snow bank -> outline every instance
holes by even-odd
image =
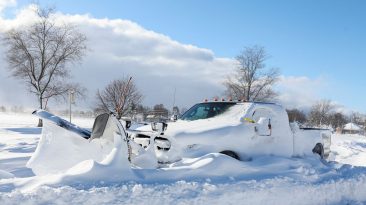
[[[186,181],[180,181],[167,184],[159,184],[121,183],[112,185],[108,184],[99,184],[99,186],[89,187],[70,187],[66,186],[54,188],[52,187],[42,187],[26,194],[16,191],[4,194],[0,194],[0,201],[4,204],[14,204],[20,202],[23,204],[144,204],[156,205],[165,204],[249,204],[268,205],[272,204],[293,205],[306,205],[310,204],[314,205],[335,204],[363,204],[366,200],[366,175],[357,175],[352,178],[338,179],[332,179],[319,183],[306,183],[298,181],[288,177],[275,177],[270,179],[260,180],[248,180],[244,181],[228,180],[223,183],[216,183],[208,180],[192,182]]]
[[[119,151],[123,149],[113,149],[109,157],[100,163],[92,160],[86,160],[81,162],[69,169],[64,173],[49,175],[39,176],[25,182],[17,188],[25,192],[31,192],[40,187],[46,185],[54,187],[66,186],[83,187],[98,186],[107,184],[111,185],[133,181],[137,183],[172,183],[180,180],[197,181],[201,181],[205,179],[209,179],[217,183],[228,181],[245,180],[261,180],[276,177],[286,177],[290,176],[297,180],[308,182],[315,182],[322,178],[330,173],[333,175],[339,175],[333,172],[335,168],[330,165],[324,164],[314,157],[310,157],[305,159],[295,158],[288,158],[268,156],[253,159],[251,162],[242,162],[222,154],[210,154],[197,158],[184,159],[180,162],[174,163],[166,167],[157,169],[149,169],[129,168],[130,165],[125,160],[125,155]]]
[[[91,183],[102,181],[114,182],[124,180],[130,180],[135,179],[128,158],[128,153],[127,144],[121,139],[126,139],[115,131],[115,127],[109,130],[108,134],[108,138],[104,137],[91,140],[87,140],[75,134],[52,123],[45,122],[40,140],[37,147],[36,151],[28,162],[27,167],[31,168],[34,173],[41,177],[32,180],[23,187],[28,190],[43,184],[57,184],[62,183],[66,184],[85,183]]]
[[[34,116],[30,114],[16,113],[8,113],[0,112],[0,127],[10,128],[11,127],[33,127],[37,125],[38,121],[38,119]]]
[[[255,157],[250,161],[246,162],[238,161],[222,154],[212,153],[194,158],[184,158],[180,161],[157,169],[142,169],[138,167],[130,167],[126,157],[126,150],[120,136],[114,135],[114,146],[103,145],[100,141],[96,143],[76,140],[81,138],[52,125],[49,129],[58,134],[54,135],[45,129],[40,140],[44,144],[55,142],[55,146],[47,150],[39,147],[30,162],[31,166],[37,170],[37,164],[43,160],[51,165],[45,168],[50,172],[40,172],[38,176],[22,178],[13,176],[10,170],[16,170],[10,166],[0,173],[0,200],[1,204],[139,204],[286,204],[364,204],[366,200],[366,168],[340,164],[347,163],[354,165],[366,166],[366,138],[362,136],[348,135],[333,135],[332,140],[332,159],[340,162],[323,162],[315,157],[292,158],[275,156],[267,156]],[[2,157],[0,163],[14,162],[21,156],[28,156],[30,153],[22,153],[25,146],[34,146],[35,136],[22,132],[32,131],[27,129],[17,132],[0,129],[0,152]],[[80,150],[67,144],[62,140],[71,141],[80,145]],[[62,172],[55,170],[56,162],[63,164]],[[96,156],[92,155],[93,148],[100,151]],[[52,154],[53,149],[57,149],[60,155]],[[67,161],[75,160],[72,164]],[[12,154],[8,153],[11,147]]]
[[[45,120],[41,137],[35,152],[27,164],[27,167],[32,169],[36,175],[42,175],[58,173],[62,173],[66,171],[66,170],[82,161],[92,159],[98,161],[102,160],[105,152],[102,146],[95,143],[91,143],[83,138],[75,134],[46,121]]]
[[[334,134],[336,135],[332,135],[332,144],[331,146],[332,154],[331,156],[332,160],[345,164],[350,164],[356,166],[366,166],[366,137],[362,135],[352,134]]]
[[[14,175],[10,173],[3,170],[0,170],[0,179],[2,179],[13,178],[14,176]]]

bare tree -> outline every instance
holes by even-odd
[[[0,112],[6,112],[6,110],[5,106],[0,106]]]
[[[264,48],[259,46],[254,46],[252,47],[245,47],[243,51],[236,57],[237,65],[236,71],[236,75],[229,77],[224,84],[226,87],[226,94],[230,97],[238,99],[242,99],[248,101],[272,101],[278,95],[273,91],[272,87],[278,79],[279,74],[279,70],[274,68],[267,69],[265,64],[265,60],[267,60],[268,56]]]
[[[21,80],[26,84],[30,92],[37,96],[39,104],[39,108],[46,109],[49,99],[56,99],[67,94],[72,87],[77,93],[81,93],[83,89],[76,84],[69,84],[67,80],[70,76],[70,71],[67,66],[68,64],[78,62],[81,60],[86,50],[86,37],[76,30],[74,26],[68,24],[60,25],[56,25],[53,19],[53,9],[46,9],[38,8],[36,12],[38,17],[35,23],[29,26],[11,30],[6,33],[4,38],[4,42],[7,47],[6,58],[10,72],[12,76]],[[38,126],[42,126],[42,122],[40,119]]]
[[[358,125],[363,125],[365,122],[365,116],[358,112],[352,112],[349,117],[350,118],[350,122],[352,122]]]
[[[288,114],[289,120],[289,122],[292,122],[305,123],[307,120],[305,113],[303,111],[296,109],[292,109],[290,110],[286,110]]]
[[[142,96],[136,87],[132,80],[132,77],[128,78],[123,78],[119,80],[115,80],[108,84],[103,91],[97,91],[97,104],[94,110],[98,113],[103,112],[114,112],[118,120],[123,116],[129,115],[133,111],[133,107],[137,107],[140,103],[142,99]]]
[[[330,114],[329,119],[330,125],[335,129],[339,128],[343,128],[345,124],[349,123],[348,122],[347,117],[343,114],[339,112],[334,113]]]
[[[309,123],[314,126],[329,125],[330,125],[330,115],[331,115],[334,108],[330,100],[322,100],[317,102],[312,106],[309,117]]]

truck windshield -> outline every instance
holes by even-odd
[[[236,104],[237,103],[229,102],[211,102],[207,103],[201,103],[197,104],[192,107],[182,115],[180,119],[185,120],[191,121],[194,120],[211,118],[216,116],[224,112],[230,107]]]

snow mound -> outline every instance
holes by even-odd
[[[4,179],[13,178],[14,176],[14,175],[10,173],[3,170],[0,170],[0,179]]]
[[[54,124],[48,122],[44,122],[44,126],[42,130],[42,134],[36,150],[27,164],[27,167],[32,169],[33,172],[37,175],[45,175],[49,174],[62,173],[66,171],[66,170],[82,161],[92,159],[98,161],[102,160],[105,152],[102,146],[97,144],[93,142],[91,143],[77,135],[62,128]]]
[[[331,147],[332,153],[331,158],[332,156],[332,160],[345,164],[350,164],[356,166],[366,166],[366,137],[361,135],[353,134],[337,134],[332,136],[332,143]]]
[[[44,186],[34,190],[26,194],[18,191],[14,191],[4,194],[0,194],[0,201],[4,204],[14,204],[14,202],[21,202],[27,204],[139,204],[259,204],[279,204],[288,205],[292,204],[303,205],[311,204],[315,205],[332,204],[363,204],[366,200],[366,175],[354,175],[342,178],[333,178],[315,183],[302,182],[290,177],[274,177],[262,180],[239,180],[233,179],[220,182],[216,182],[209,179],[198,181],[189,181],[183,180],[170,183],[145,183],[127,182],[112,184],[101,183],[94,186],[84,187],[80,186],[76,187],[65,186],[55,187]],[[350,168],[346,168],[344,175],[348,172]]]

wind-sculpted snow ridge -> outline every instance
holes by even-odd
[[[7,179],[9,183],[2,186],[8,187],[8,191],[4,190],[0,196],[0,200],[6,204],[11,204],[15,201],[21,201],[26,204],[80,204],[171,204],[231,204],[240,202],[246,204],[353,204],[366,201],[366,168],[334,163],[323,163],[314,158],[284,158],[271,156],[256,158],[249,162],[240,162],[220,154],[210,154],[201,158],[185,160],[167,168],[155,170],[135,169],[136,178],[132,180],[123,179],[123,171],[119,176],[106,167],[96,166],[87,161],[79,168],[89,170],[83,173],[76,167],[74,175],[59,175],[35,177],[24,181]],[[89,166],[95,166],[91,170]]]
[[[14,175],[8,172],[1,170],[0,171],[0,179],[2,179],[13,178],[14,176]]]
[[[41,187],[27,194],[22,193],[16,190],[9,193],[4,193],[0,195],[0,201],[4,204],[17,204],[21,201],[24,204],[152,204],[257,204],[295,204],[299,205],[304,204],[320,205],[327,204],[363,204],[366,200],[366,175],[354,175],[353,178],[347,179],[330,180],[320,183],[311,183],[301,182],[289,177],[278,177],[262,180],[248,180],[238,181],[234,179],[221,183],[216,183],[209,180],[191,182],[185,181],[181,181],[170,183],[143,183],[145,184],[137,183],[102,184],[93,187],[75,186],[77,187],[63,186],[55,188],[45,186]]]

